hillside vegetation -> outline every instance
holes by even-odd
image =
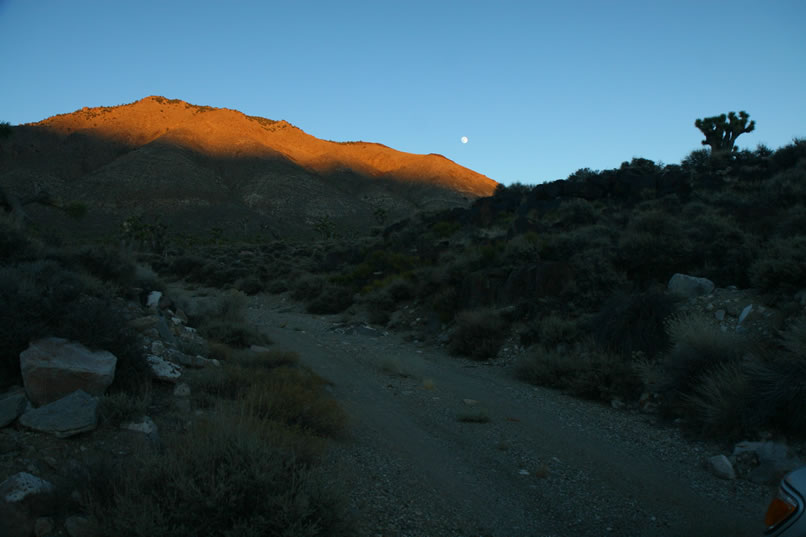
[[[152,258],[152,265],[161,273],[213,286],[235,287],[247,293],[289,293],[316,314],[341,313],[395,329],[410,330],[412,338],[447,345],[452,352],[480,360],[495,359],[503,343],[521,345],[526,352],[516,372],[524,380],[569,391],[583,397],[661,408],[661,414],[684,422],[695,432],[722,438],[773,429],[792,435],[802,435],[799,407],[806,373],[802,360],[805,338],[803,290],[806,284],[806,141],[797,140],[774,151],[762,146],[716,159],[706,150],[693,151],[681,164],[663,165],[637,158],[609,171],[579,170],[564,180],[533,186],[517,184],[498,188],[493,196],[477,200],[471,207],[424,213],[388,226],[375,238],[297,243],[289,241],[229,244],[224,238],[192,246],[168,248],[166,256]],[[757,306],[767,311],[764,329],[745,333],[720,326],[708,311],[708,323],[691,316],[694,302],[668,292],[665,285],[676,272],[711,279],[718,289],[751,290]]]

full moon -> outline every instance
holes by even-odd
[[[461,138],[461,142],[464,144],[466,144],[468,141],[468,137],[466,136],[462,136]]]

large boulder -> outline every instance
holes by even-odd
[[[27,400],[24,390],[18,386],[12,388],[4,394],[0,394],[0,428],[7,426],[15,420],[22,413],[26,406]]]
[[[78,390],[58,400],[23,414],[20,419],[20,424],[31,429],[52,434],[60,438],[64,438],[95,429],[98,423],[97,414],[97,399],[83,391]]]
[[[698,296],[711,294],[714,290],[715,286],[713,282],[706,278],[701,278],[678,273],[673,275],[668,283],[668,288],[671,292],[682,296],[686,298],[693,298]]]
[[[93,395],[102,395],[114,380],[117,357],[106,351],[91,351],[79,343],[56,337],[50,337],[35,341],[24,351],[20,354],[20,363],[25,389],[29,399],[37,406],[55,401],[77,390],[81,390]]]
[[[30,537],[33,533],[36,519],[48,513],[53,506],[50,497],[54,489],[52,484],[27,472],[21,472],[11,476],[0,484],[0,534],[4,537]]]

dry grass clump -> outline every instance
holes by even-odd
[[[198,326],[199,334],[211,341],[211,346],[217,343],[238,348],[244,348],[254,345],[264,345],[271,342],[269,338],[258,331],[244,319],[244,310],[246,303],[246,297],[241,291],[231,290],[214,299],[207,299],[203,301],[186,297],[178,297],[177,300],[188,315],[192,323]]]
[[[483,360],[495,357],[506,336],[507,326],[495,312],[489,309],[478,309],[476,310],[468,310],[458,313],[456,320],[456,325],[450,337],[449,344],[450,353],[467,356],[476,360]]]
[[[102,397],[99,402],[98,411],[99,417],[102,422],[114,426],[118,426],[123,422],[137,419],[145,416],[148,412],[148,408],[152,400],[150,386],[150,379],[146,380],[140,393],[120,392],[107,394]]]
[[[691,393],[702,382],[704,377],[719,367],[741,362],[748,349],[746,341],[739,335],[733,332],[724,332],[713,326],[705,319],[695,316],[680,316],[668,322],[668,330],[673,346],[662,358],[661,363],[663,374],[662,383],[658,390],[664,397],[664,413],[675,415],[685,415],[687,407],[685,403],[685,395]]]
[[[345,520],[338,485],[325,479],[316,468],[296,458],[293,450],[282,444],[282,432],[270,422],[262,422],[252,416],[221,412],[195,424],[187,433],[179,436],[166,435],[163,451],[143,451],[130,463],[96,472],[91,482],[89,510],[98,519],[102,534],[129,537],[163,536],[194,537],[199,535],[336,536],[353,535],[353,530]]]
[[[530,355],[522,359],[516,368],[516,376],[522,380],[538,385],[561,389],[577,396],[590,399],[610,401],[614,398],[634,399],[640,394],[641,381],[637,370],[630,359],[618,354],[595,349],[591,342],[587,342],[571,350],[565,351],[538,346]]]

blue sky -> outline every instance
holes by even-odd
[[[757,121],[756,131],[738,138],[741,149],[764,143],[774,148],[806,135],[806,4],[803,0],[619,1],[396,0],[352,1],[168,1],[0,0],[0,120],[20,124],[89,106],[118,105],[153,94],[288,121],[317,137],[339,141],[366,140],[414,153],[438,153],[501,182],[536,183],[565,177],[579,168],[606,169],[637,156],[674,164],[700,145],[702,137],[693,125],[694,119],[744,109]]]

